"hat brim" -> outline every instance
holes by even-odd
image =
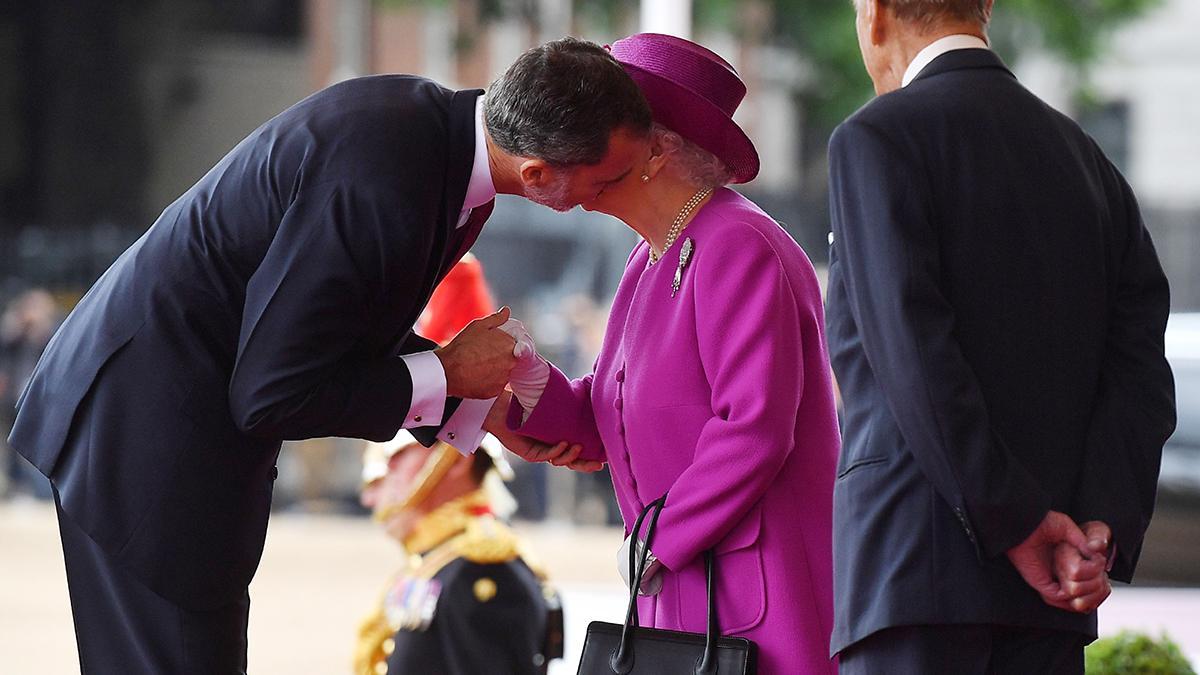
[[[637,84],[650,105],[655,120],[721,159],[732,172],[732,182],[738,184],[749,182],[757,176],[760,168],[760,158],[750,138],[726,113],[704,97],[672,81],[632,64],[622,63],[626,71]]]

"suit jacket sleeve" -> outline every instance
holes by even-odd
[[[402,359],[369,354],[359,344],[383,303],[385,289],[418,288],[431,256],[433,230],[405,205],[398,191],[389,187],[333,182],[306,187],[287,209],[269,249],[247,285],[237,356],[230,383],[230,409],[238,428],[251,435],[285,439],[338,436],[387,441],[399,430],[411,402],[412,379]],[[406,261],[388,260],[388,256],[404,256]]]
[[[1125,180],[1105,161],[1114,206],[1111,211],[1112,224],[1124,244],[1115,271],[1115,290],[1111,293],[1104,361],[1086,443],[1085,461],[1080,477],[1072,515],[1079,521],[1102,520],[1112,529],[1117,556],[1109,576],[1115,579],[1130,582],[1154,507],[1163,445],[1174,429],[1176,421],[1173,378],[1164,353],[1164,333],[1169,310],[1169,289],[1149,234],[1141,219],[1136,199]]]
[[[733,222],[723,223],[720,235],[703,241],[708,257],[697,256],[693,270],[696,329],[701,364],[709,384],[712,415],[702,427],[691,464],[671,484],[651,549],[667,568],[677,571],[694,561],[701,552],[714,547],[747,516],[773,482],[794,447],[798,412],[805,385],[804,342],[820,339],[820,307],[802,306],[793,290],[779,255],[760,232]],[[737,254],[711,255],[737,248]]]
[[[1025,540],[1050,508],[1050,498],[993,429],[981,388],[955,337],[955,311],[939,286],[940,264],[937,238],[924,169],[907,161],[906,154],[874,128],[853,120],[842,125],[830,141],[831,210],[835,254],[851,315],[857,325],[866,357],[881,387],[907,447],[942,498],[952,507],[969,537],[983,555],[996,556]]]

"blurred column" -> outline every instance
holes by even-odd
[[[561,38],[569,34],[572,21],[572,0],[538,0],[538,21],[540,28],[540,42],[545,42]]]
[[[643,0],[640,4],[640,12],[639,31],[662,33],[690,39],[692,30],[692,0]]]
[[[424,35],[423,64],[420,73],[425,76],[449,86],[457,86],[456,77],[457,57],[455,47],[455,19],[448,3],[431,3],[426,6],[425,19],[423,25]]]
[[[371,17],[371,0],[339,0],[336,8],[334,64],[330,77],[330,83],[337,82],[367,74],[367,65]]]

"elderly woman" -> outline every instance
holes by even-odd
[[[839,438],[818,283],[808,258],[777,222],[725,184],[750,181],[758,171],[757,151],[731,118],[746,89],[732,68],[718,56],[692,42],[664,35],[638,34],[613,44],[612,52],[643,90],[656,120],[642,159],[627,176],[603,186],[584,207],[617,216],[645,239],[632,252],[615,298],[602,348],[593,373],[573,382],[534,355],[516,371],[507,422],[511,431],[549,443],[564,441],[579,446],[564,452],[562,443],[550,455],[559,463],[591,468],[587,461],[607,461],[627,531],[646,504],[669,492],[651,548],[662,587],[638,602],[642,626],[703,632],[706,618],[704,550],[715,551],[717,603],[722,633],[750,638],[758,644],[760,673],[828,673],[837,670],[828,657],[831,622],[831,502]]]

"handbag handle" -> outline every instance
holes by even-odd
[[[610,658],[610,668],[619,675],[628,675],[634,666],[633,641],[633,629],[638,627],[638,620],[636,603],[638,592],[641,586],[659,516],[667,498],[666,494],[647,504],[635,522],[631,535],[629,560],[631,581],[630,598],[618,648]],[[695,675],[715,675],[717,671],[716,647],[720,633],[715,600],[715,558],[711,549],[703,553],[706,573],[707,611],[707,628],[704,654],[694,670]],[[636,552],[638,539],[644,520],[653,511],[647,530],[646,540],[639,560]]]

